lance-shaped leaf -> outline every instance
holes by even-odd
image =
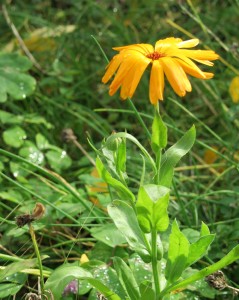
[[[120,198],[129,200],[132,202],[134,202],[134,196],[130,190],[122,183],[118,180],[112,177],[111,175],[105,167],[99,157],[97,157],[96,162],[96,167],[98,172],[100,176],[106,183],[114,188],[120,197]]]
[[[130,247],[140,255],[143,260],[150,260],[150,256],[146,246],[146,240],[140,228],[135,212],[131,206],[125,202],[120,200],[115,200],[112,204],[108,205],[108,211],[109,215],[112,219],[116,226],[119,230],[125,237]]]
[[[151,143],[152,149],[156,155],[160,149],[164,149],[166,147],[167,143],[167,128],[163,121],[162,120],[160,114],[157,112],[155,112],[155,114],[152,126],[152,132]]]
[[[169,224],[169,220],[167,210],[169,199],[169,188],[157,185],[150,184],[146,185],[140,187],[138,195],[138,199],[136,204],[137,216],[141,229],[146,233],[151,232],[151,227],[156,228],[156,230],[161,232],[166,230]]]
[[[173,283],[166,288],[160,293],[159,297],[162,299],[166,295],[175,290],[182,289],[186,287],[190,284],[207,276],[221,269],[222,269],[228,265],[239,259],[239,245],[236,246],[236,247],[232,249],[229,253],[220,260],[217,262],[201,270],[178,283]]]
[[[200,237],[197,241],[191,244],[190,245],[189,249],[189,253],[186,266],[188,267],[197,261],[207,253],[209,247],[213,241],[215,237],[215,235],[214,234],[210,234],[210,232],[206,224],[202,222]]]
[[[157,169],[153,158],[151,157],[149,153],[135,137],[127,133],[123,132],[119,132],[112,135],[107,138],[106,144],[112,143],[115,139],[122,138],[126,139],[134,143],[141,151],[144,157],[148,160],[152,167],[152,169],[155,175],[157,173]]]
[[[126,139],[124,138],[120,138],[120,137],[112,139],[110,137],[115,135],[115,133],[114,133],[105,141],[107,142],[103,143],[102,152],[110,168],[113,172],[117,174],[120,173],[127,177],[126,172],[125,174],[126,168]]]
[[[189,152],[194,143],[196,135],[196,131],[194,126],[192,126],[190,130],[186,132],[182,138],[165,152],[162,157],[161,164],[159,180],[159,184],[168,187],[172,186],[171,185],[172,180],[174,172],[174,168],[180,160],[185,154]]]
[[[37,266],[37,259],[33,258],[35,259],[28,259],[22,260],[18,262],[14,262],[1,269],[0,270],[0,283],[2,280],[3,282],[5,278],[10,276],[15,273],[24,271],[24,269],[28,269],[33,268],[36,264]],[[43,258],[45,258],[44,256]]]
[[[172,225],[172,230],[169,239],[169,246],[168,255],[165,273],[165,276],[168,282],[171,283],[175,282],[181,275],[184,270],[185,270],[188,257],[189,249],[189,242],[187,239],[180,230],[176,221],[177,220],[175,220]]]
[[[156,298],[155,292],[152,288],[150,282],[149,282],[145,281],[147,282],[142,282],[140,285],[140,291],[141,295],[140,300],[155,300]]]
[[[138,285],[136,280],[131,269],[130,268],[120,257],[114,257],[113,260],[115,269],[119,278],[119,280],[122,286],[124,287],[125,291],[128,295],[130,300],[136,300],[140,299],[140,293]]]
[[[87,282],[88,282],[94,287],[109,300],[122,300],[121,298],[106,286],[106,285],[101,282],[101,280],[93,278],[86,278]]]

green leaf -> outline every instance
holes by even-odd
[[[131,206],[125,202],[120,200],[116,200],[108,206],[108,211],[109,215],[119,230],[125,237],[131,248],[137,252],[141,256],[144,261],[149,255],[145,242],[145,238],[139,226],[137,218],[135,212]]]
[[[187,267],[199,260],[202,257],[206,254],[211,243],[213,242],[215,235],[211,234],[210,233],[208,226],[204,223],[202,221],[201,229],[200,233],[197,231],[190,228],[183,230],[184,235],[185,235],[190,242],[189,253],[187,263]]]
[[[72,162],[71,158],[67,155],[66,151],[62,150],[63,149],[51,150],[47,151],[45,155],[52,169],[53,169],[59,173],[62,171],[60,170],[64,170],[70,167],[72,163]]]
[[[138,195],[138,199],[136,204],[137,216],[141,229],[146,233],[150,233],[153,226],[158,231],[165,231],[169,224],[169,220],[167,210],[169,199],[169,189],[165,187],[157,185],[150,184],[146,185],[140,187]]]
[[[119,132],[110,136],[107,140],[107,144],[110,143],[112,143],[113,140],[119,138],[123,138],[127,139],[132,142],[140,149],[144,156],[145,157],[147,158],[150,163],[155,174],[157,173],[157,169],[155,163],[153,159],[148,152],[137,139],[133,136],[127,133],[123,132]]]
[[[0,299],[3,299],[11,295],[12,297],[12,295],[16,295],[17,292],[22,288],[22,284],[10,283],[1,283],[0,286]]]
[[[118,245],[120,245],[126,243],[126,240],[124,236],[116,227],[114,223],[108,223],[110,224],[106,224],[99,226],[101,227],[96,227],[91,229],[91,235],[97,239],[110,246],[110,247],[114,247]]]
[[[11,275],[16,273],[21,272],[25,269],[29,269],[35,267],[37,263],[37,260],[35,259],[25,259],[18,262],[15,262],[10,264],[5,267],[3,268],[5,269],[0,269],[0,282],[4,280],[7,277],[11,276]]]
[[[48,140],[47,140],[45,136],[44,136],[40,133],[38,133],[35,138],[36,140],[37,147],[41,150],[48,149],[48,148],[50,144]]]
[[[43,125],[48,129],[52,128],[53,126],[51,123],[47,122],[45,118],[35,113],[31,113],[33,114],[24,114],[24,121],[25,123],[36,124],[41,124]],[[19,117],[21,117],[20,115]]]
[[[156,296],[154,291],[151,286],[151,282],[149,282],[145,281],[147,282],[142,282],[139,287],[140,289],[140,293],[141,295],[140,300],[156,300]]]
[[[44,161],[44,156],[42,152],[35,146],[35,144],[29,141],[27,141],[24,143],[24,147],[22,147],[19,151],[19,155],[25,158],[29,161],[38,165],[41,165]]]
[[[116,168],[118,172],[125,173],[126,169],[126,139],[122,138],[118,146],[117,151],[116,164]]]
[[[210,235],[210,231],[207,225],[203,222],[202,221],[201,227],[200,236]]]
[[[135,198],[131,191],[123,184],[118,180],[112,177],[111,175],[104,166],[102,162],[98,156],[96,159],[96,167],[98,172],[100,176],[106,183],[114,188],[117,192],[120,198],[130,200],[131,203],[134,203],[135,199]]]
[[[175,290],[184,288],[190,284],[207,276],[217,271],[222,269],[228,265],[239,259],[239,245],[238,245],[232,249],[229,253],[220,260],[210,266],[209,266],[187,278],[176,284],[173,284],[169,286],[164,290],[159,295],[163,300],[163,296],[166,295]]]
[[[124,138],[119,137],[114,139],[109,138],[112,136],[110,136],[106,141],[102,143],[102,148],[101,148],[103,155],[104,159],[106,162],[107,167],[109,171],[113,176],[115,178],[116,178],[124,184],[127,179],[126,166],[126,139]],[[111,134],[114,136],[115,133]],[[110,141],[110,142],[107,141],[110,139]]]
[[[138,285],[130,268],[120,257],[114,257],[113,259],[114,267],[117,273],[122,286],[124,287],[125,291],[128,295],[130,300],[139,300],[140,298],[140,294]]]
[[[24,142],[24,141],[27,137],[26,133],[22,128],[18,126],[15,126],[8,129],[3,132],[3,139],[6,144],[13,147],[18,148],[22,146]]]
[[[101,293],[109,300],[123,300],[120,297],[111,290],[99,280],[94,278],[86,278],[87,281]]]
[[[12,189],[10,189],[0,192],[0,198],[3,199],[10,201],[14,203],[21,204],[22,200],[23,202],[23,197],[21,193],[16,190]]]
[[[215,235],[211,234],[212,235],[207,235],[203,236],[197,241],[196,242],[191,244],[189,248],[189,253],[186,266],[188,267],[189,266],[197,261],[206,254],[210,245],[213,241],[215,237]]]
[[[67,285],[69,283],[73,280],[76,279],[80,279],[84,280],[88,277],[92,277],[92,274],[81,267],[69,264],[64,264],[66,265],[61,266],[53,271],[49,278],[47,280],[45,286],[45,288],[50,290],[51,291],[53,295],[55,300],[62,299],[62,293],[64,289]]]
[[[6,71],[11,72],[9,71],[20,72],[24,72],[28,70],[32,67],[32,64],[30,60],[25,56],[21,56],[17,54],[11,53],[0,53],[0,69]]]
[[[1,110],[0,111],[0,123],[5,124],[21,124],[23,122],[24,118],[23,116],[14,114]]]
[[[189,243],[187,239],[180,230],[176,221],[177,220],[175,220],[172,225],[172,230],[169,239],[169,246],[168,255],[165,273],[165,276],[169,283],[175,282],[181,275],[184,270],[185,270],[189,252]]]
[[[142,260],[138,254],[134,253],[128,260],[129,265],[132,271],[138,286],[143,282],[148,282],[152,280],[152,268],[151,264],[147,263]]]
[[[182,138],[165,152],[162,157],[161,164],[159,180],[159,184],[168,187],[172,186],[171,185],[172,180],[174,172],[174,168],[180,160],[185,154],[189,152],[194,143],[196,135],[196,131],[194,126],[192,126],[190,130],[186,132]]]
[[[167,128],[163,121],[162,120],[160,115],[157,110],[156,112],[155,110],[155,114],[152,126],[152,132],[151,143],[152,149],[156,155],[160,149],[164,149],[166,147],[167,143]]]
[[[126,294],[123,287],[120,282],[117,274],[115,270],[107,265],[105,263],[104,265],[98,266],[93,270],[94,278],[97,279],[99,278],[101,282],[102,283],[110,289],[110,291],[111,291],[117,295],[122,299],[125,299],[127,295]],[[84,265],[81,267],[84,267],[85,263]]]
[[[24,56],[20,56],[16,54],[8,53],[0,53],[0,102],[5,102],[7,99],[7,94],[11,95],[15,99],[24,99],[34,91],[36,83],[35,79],[32,76],[21,73],[30,69],[32,65],[29,59]]]

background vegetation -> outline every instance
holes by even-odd
[[[0,256],[1,264],[7,264],[17,258],[29,258],[34,255],[27,228],[17,228],[14,219],[18,214],[31,212],[36,202],[42,202],[47,209],[44,218],[34,225],[39,243],[41,255],[48,255],[45,266],[54,269],[65,261],[79,261],[82,254],[86,254],[90,259],[97,259],[110,263],[110,258],[117,250],[121,257],[129,256],[129,250],[119,247],[115,248],[100,235],[101,229],[108,219],[105,209],[110,197],[104,184],[100,184],[89,156],[95,159],[95,154],[87,139],[98,149],[101,141],[114,131],[127,131],[134,134],[143,144],[147,142],[144,132],[139,126],[127,102],[119,100],[119,95],[109,97],[107,88],[101,82],[106,62],[94,39],[95,37],[110,59],[115,54],[111,47],[143,42],[153,44],[159,39],[172,36],[184,39],[199,38],[201,47],[215,50],[223,58],[213,66],[214,80],[202,81],[191,79],[193,91],[180,100],[167,85],[165,99],[160,105],[164,120],[170,128],[169,136],[173,144],[193,123],[197,129],[197,142],[190,153],[179,166],[171,195],[170,214],[178,219],[180,224],[197,230],[203,220],[217,236],[209,253],[210,259],[201,262],[201,267],[211,260],[216,261],[237,244],[239,231],[238,180],[239,145],[238,138],[239,121],[238,86],[234,78],[239,75],[238,64],[239,57],[237,20],[239,16],[239,0],[215,1],[133,1],[77,1],[73,0],[51,1],[9,1],[1,8],[0,29],[0,103],[1,148],[9,153],[0,152],[0,239],[0,252],[8,257]],[[147,126],[151,126],[153,108],[148,101],[148,78],[146,74],[133,99],[135,105],[142,114]],[[132,188],[137,187],[140,179],[140,160],[131,149],[130,159],[127,166]],[[239,263],[234,263],[225,272],[229,280],[238,284]],[[36,277],[30,276],[18,294],[18,299],[37,284]],[[30,166],[17,157],[12,157],[8,154],[15,154],[44,168],[45,172]],[[71,127],[77,140],[68,140],[64,131]],[[216,294],[217,299],[229,299],[230,292],[224,291]],[[4,74],[10,71],[12,75],[7,84]],[[86,198],[89,204],[90,211],[82,204]],[[5,298],[7,294],[2,294],[0,289],[0,298]],[[88,299],[82,296],[78,299]]]

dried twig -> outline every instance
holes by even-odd
[[[6,7],[5,5],[2,5],[2,9],[4,17],[7,23],[11,29],[14,35],[18,41],[21,48],[29,59],[31,60],[33,64],[37,69],[43,73],[46,73],[40,65],[36,60],[32,54],[30,52],[24,42],[19,33],[17,29],[11,20]]]
[[[67,142],[73,142],[76,147],[81,150],[82,153],[86,156],[93,166],[95,166],[95,162],[94,160],[83,147],[77,140],[77,138],[74,134],[73,130],[69,128],[65,129],[64,129],[62,133],[62,139]]]

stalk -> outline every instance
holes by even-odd
[[[158,299],[160,293],[159,276],[158,269],[157,252],[157,232],[156,228],[152,228],[151,233],[151,243],[152,247],[151,258],[152,256],[151,261],[152,265],[153,277],[154,285],[155,289],[156,299]]]
[[[143,128],[145,132],[148,139],[151,140],[151,135],[143,120],[138,111],[133,103],[129,97],[128,100],[128,101],[137,119]]]
[[[44,294],[44,285],[43,270],[41,258],[35,234],[34,229],[31,223],[29,223],[29,233],[30,233],[33,244],[37,259],[40,273],[40,283],[41,291],[41,295]]]

